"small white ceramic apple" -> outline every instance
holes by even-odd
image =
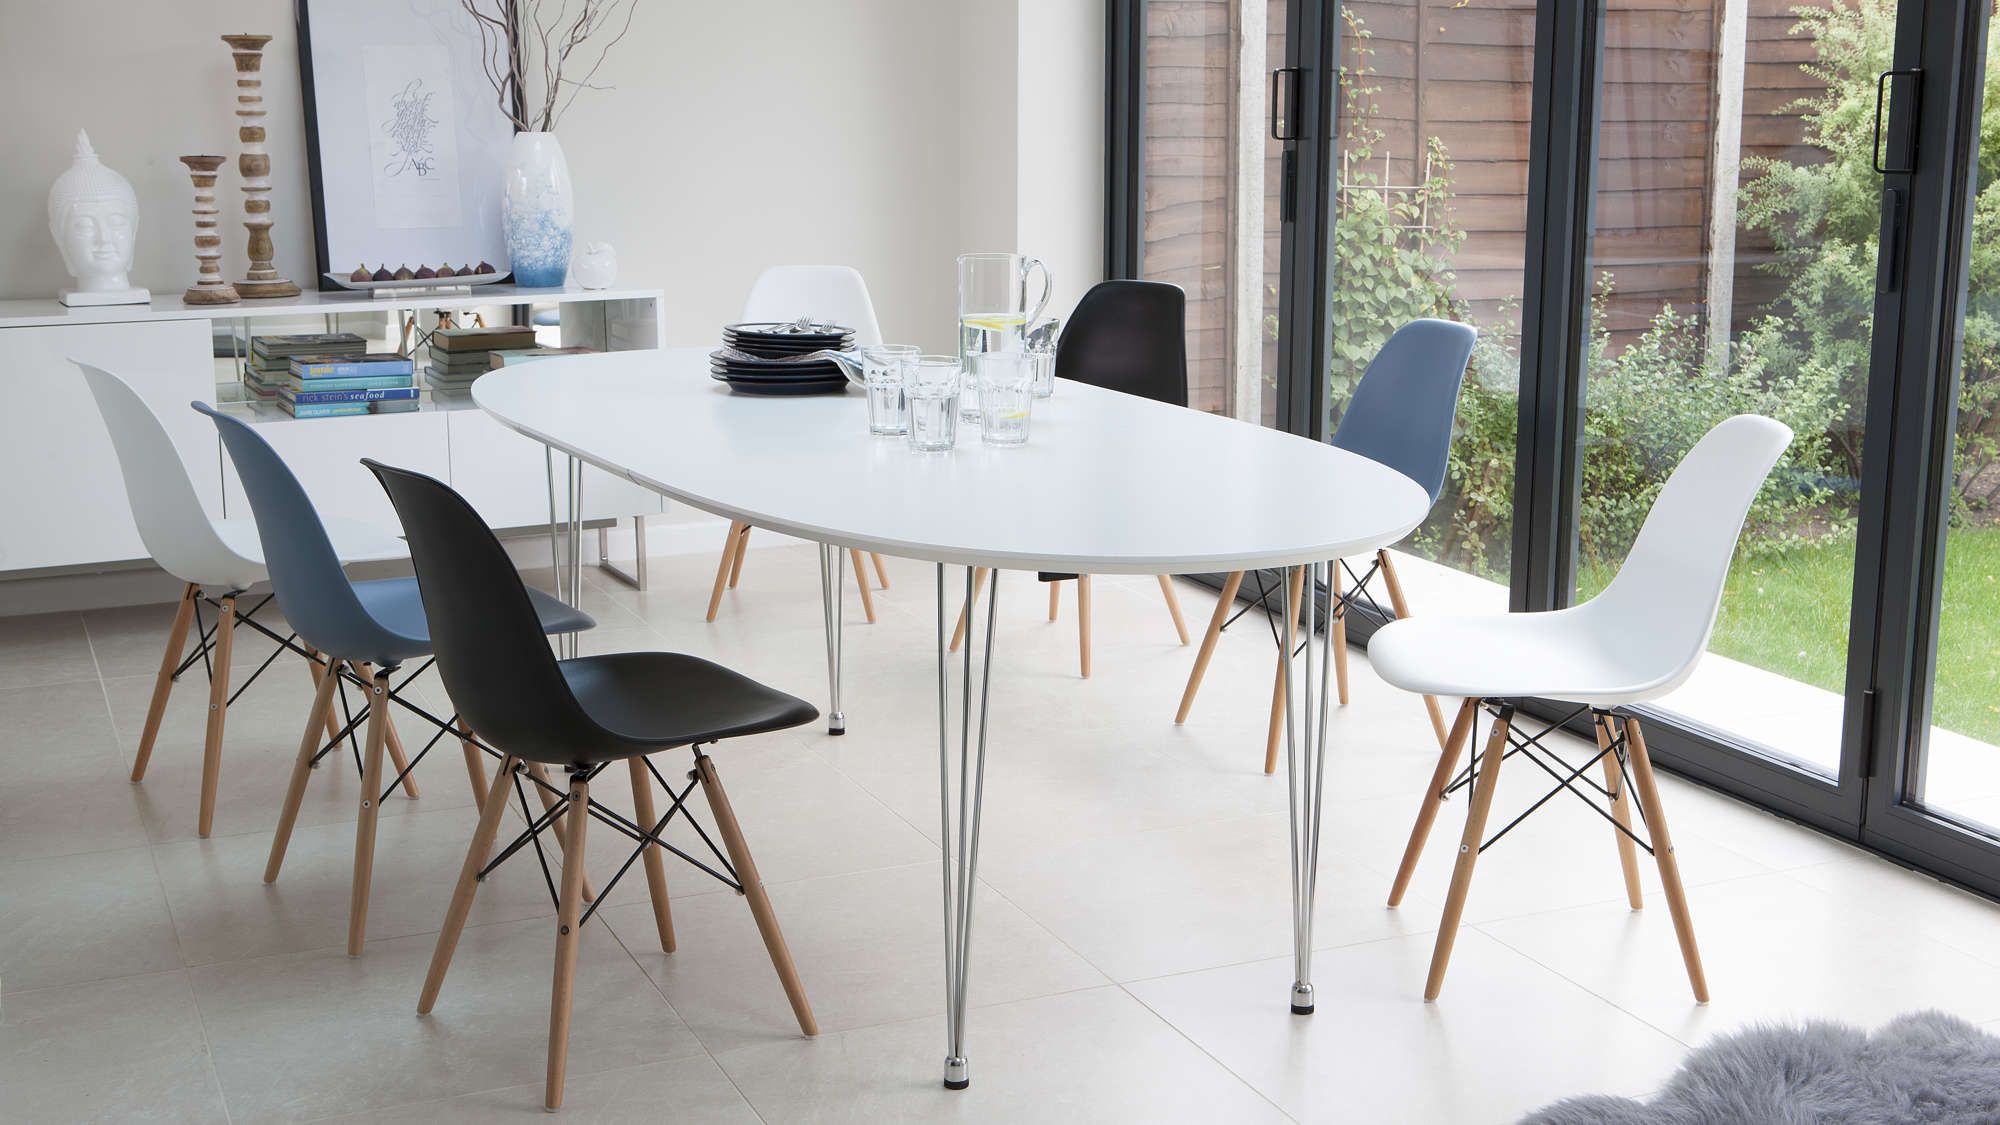
[[[615,251],[609,243],[601,242],[586,243],[573,262],[571,271],[574,282],[584,289],[597,290],[609,288],[616,280],[617,262]]]

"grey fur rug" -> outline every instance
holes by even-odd
[[[2000,1121],[2000,1040],[1946,1013],[1928,1011],[1902,1015],[1873,1034],[1833,1022],[1814,1022],[1799,1026],[1760,1026],[1715,1041],[1693,1052],[1657,1096],[1647,1103],[1602,1095],[1568,1099],[1525,1117],[1520,1125],[1927,1125],[1987,1125]]]

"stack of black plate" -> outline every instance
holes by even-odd
[[[848,382],[843,369],[833,360],[804,358],[823,350],[847,351],[853,347],[853,329],[835,325],[778,323],[749,323],[726,326],[724,330],[724,348],[710,354],[712,377],[740,393],[770,395],[796,395],[842,393]]]

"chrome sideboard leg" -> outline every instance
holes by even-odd
[[[819,545],[829,684],[829,703],[828,728],[831,735],[845,734],[845,719],[841,703],[842,671],[842,585],[847,552],[841,548],[825,543]]]
[[[1285,737],[1291,865],[1295,980],[1289,997],[1293,1014],[1312,1014],[1315,1004],[1310,972],[1323,801],[1323,779],[1334,662],[1332,648],[1333,628],[1323,630],[1318,661],[1314,657],[1318,583],[1331,575],[1331,563],[1308,565],[1302,587],[1305,604],[1297,609],[1303,622],[1304,644],[1298,642],[1289,580],[1282,584],[1284,645],[1281,658],[1286,692]],[[1298,656],[1303,655],[1303,676],[1293,674]]]
[[[598,569],[611,577],[636,590],[643,591],[647,589],[647,553],[645,537],[645,516],[634,515],[634,530],[635,556],[632,569],[628,571],[619,566],[610,557],[608,540],[609,532],[615,528],[616,519],[608,526],[601,526],[597,529]]]
[[[947,608],[945,564],[936,565],[939,775],[948,1038],[943,1085],[955,1090],[968,1088],[971,1079],[964,1048],[969,964],[987,744],[988,709],[1000,570],[992,571],[985,616],[985,634],[975,696],[973,657],[976,614],[967,610],[957,732],[956,823],[954,827],[950,633],[955,617]],[[974,569],[964,568],[964,594],[968,608],[974,605]]]

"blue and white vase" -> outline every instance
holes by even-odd
[[[505,172],[502,206],[503,229],[515,285],[528,288],[552,288],[564,285],[571,253],[573,214],[573,191],[565,157],[557,138],[550,132],[520,132],[513,136],[509,164]]]

